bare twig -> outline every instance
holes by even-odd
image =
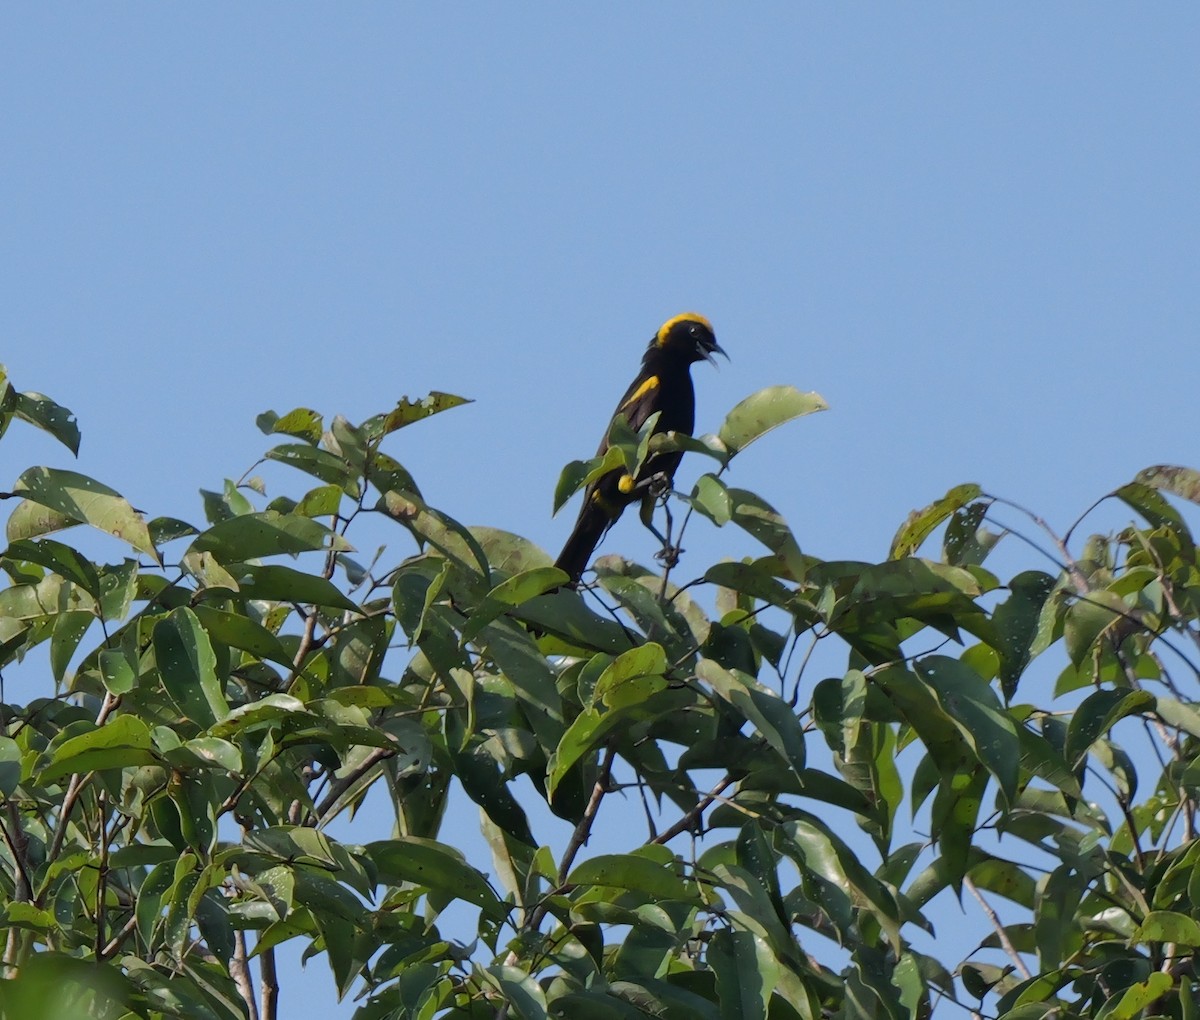
[[[607,790],[616,751],[615,740],[610,740],[606,748],[603,760],[588,803],[581,819],[575,829],[564,853],[559,871],[559,883],[564,883],[578,852],[587,841],[601,802]]]
[[[274,948],[268,948],[260,956],[261,995],[260,1000],[259,1020],[277,1020],[279,991]]]
[[[722,792],[734,783],[734,778],[727,774],[690,810],[674,824],[651,841],[657,844],[664,844],[683,832],[692,831],[710,805],[721,798]]]
[[[1026,980],[1031,979],[1031,973],[1010,939],[1004,927],[995,911],[983,897],[969,876],[964,878],[963,883],[980,905],[996,933],[1001,946],[1019,971]]]
[[[52,862],[56,860],[61,849],[75,804],[93,773],[73,773],[65,792],[51,843],[46,855],[47,861]],[[101,727],[117,705],[118,699],[110,693],[106,693],[95,722],[96,727]],[[50,885],[50,878],[48,877],[34,900],[38,906],[42,906]]]
[[[247,1020],[259,1020],[258,1006],[255,995],[252,976],[249,966],[246,940],[244,930],[235,930],[235,950],[229,966],[230,974],[247,1009]]]

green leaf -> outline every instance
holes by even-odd
[[[496,920],[506,919],[507,910],[480,872],[470,866],[458,851],[437,841],[413,836],[399,836],[394,839],[370,843],[365,848],[376,867],[381,880],[392,885],[410,882],[419,887],[438,891],[453,898],[461,899],[479,906],[487,916]]]
[[[47,764],[37,775],[38,781],[45,786],[68,774],[154,764],[160,760],[153,751],[149,728],[139,717],[128,715],[119,715],[93,730],[68,739],[54,749]]]
[[[993,610],[992,620],[996,633],[996,650],[1000,657],[1000,675],[1002,689],[1006,698],[1012,698],[1020,678],[1031,659],[1043,608],[1056,584],[1055,579],[1042,571],[1025,571],[1014,577],[1009,583],[1010,597]]]
[[[339,485],[329,484],[311,490],[296,504],[293,513],[308,517],[321,517],[337,515],[345,491]]]
[[[0,736],[0,797],[6,798],[12,796],[20,782],[21,776],[21,749],[15,740],[7,736]]]
[[[1073,603],[1067,609],[1063,630],[1065,644],[1072,663],[1077,667],[1087,658],[1096,642],[1104,632],[1118,622],[1128,619],[1131,612],[1129,605],[1119,596],[1112,592],[1101,589],[1090,592]]]
[[[1073,770],[1078,766],[1095,741],[1121,719],[1131,715],[1155,711],[1156,700],[1152,694],[1143,690],[1117,689],[1101,689],[1088,696],[1075,711],[1069,724],[1065,748],[1065,758]]]
[[[970,667],[958,660],[943,656],[931,655],[917,661],[915,667],[918,674],[937,694],[939,702],[983,763],[998,781],[1005,798],[1010,804],[1015,796],[1019,772],[1020,743],[1014,722],[1004,710],[991,687]]]
[[[370,418],[362,426],[363,432],[374,442],[399,429],[437,414],[471,402],[469,398],[434,390],[425,397],[414,401],[406,397],[401,398],[394,409],[388,413]]]
[[[277,636],[255,620],[243,614],[223,611],[199,603],[193,610],[201,625],[215,640],[228,646],[246,651],[258,658],[275,662],[290,668],[294,663]]]
[[[231,775],[241,774],[243,768],[241,752],[232,744],[218,737],[205,736],[186,741],[180,748],[165,753],[165,757],[174,764],[189,767],[199,765],[220,769]]]
[[[104,648],[99,651],[98,662],[102,681],[109,692],[118,696],[129,692],[134,687],[137,677],[135,664],[131,663],[124,649],[118,648]]]
[[[621,688],[633,681],[645,678],[661,678],[667,669],[666,654],[661,645],[650,642],[639,647],[623,652],[605,669],[597,681],[592,694],[592,705],[604,704],[610,707],[618,703],[621,696]]]
[[[268,556],[328,550],[345,551],[353,549],[346,540],[324,525],[304,516],[266,511],[241,515],[219,522],[195,538],[190,548],[191,552],[209,552],[222,564],[242,563],[246,561]]]
[[[743,563],[729,561],[713,564],[705,573],[704,580],[760,600],[770,605],[786,608],[795,602],[795,594],[775,577],[767,567],[767,562]]]
[[[1188,468],[1168,465],[1158,465],[1141,470],[1135,477],[1135,482],[1168,492],[1193,503],[1200,504],[1200,471]]]
[[[754,678],[738,670],[727,670],[712,660],[701,659],[696,668],[697,677],[710,685],[717,694],[732,705],[744,715],[773,749],[798,773],[804,769],[806,757],[806,745],[804,731],[793,708],[775,694],[759,684]]]
[[[360,612],[359,607],[330,582],[319,576],[281,565],[265,565],[233,564],[240,590],[247,597],[264,601],[319,605],[356,613]]]
[[[94,597],[99,598],[100,580],[94,564],[72,547],[50,539],[42,539],[37,541],[21,540],[13,541],[4,553],[6,559],[21,560],[39,565],[78,585]]]
[[[270,410],[259,415],[256,422],[263,434],[283,434],[303,439],[314,445],[320,441],[324,430],[323,418],[319,413],[311,409],[299,407],[281,416]]]
[[[32,500],[22,500],[12,512],[6,526],[6,537],[11,542],[28,539],[77,526],[83,523],[80,518],[61,513]]]
[[[768,1005],[779,978],[780,965],[765,938],[749,931],[714,931],[704,958],[715,973],[722,1020],[766,1020]]]
[[[24,472],[14,485],[14,491],[64,517],[86,523],[123,541],[159,562],[159,556],[142,516],[117,492],[82,474],[45,467],[33,467]]]
[[[1139,982],[1113,994],[1105,1004],[1096,1014],[1096,1020],[1131,1020],[1142,1015],[1143,1010],[1170,991],[1174,984],[1174,978],[1169,974],[1157,971],[1148,976],[1145,981]]]
[[[612,470],[625,467],[625,454],[619,446],[609,446],[603,454],[585,461],[578,460],[568,463],[563,469],[556,484],[552,514],[556,514],[572,497],[578,491]]]
[[[14,414],[19,418],[50,434],[78,456],[81,435],[73,413],[44,395],[34,392],[16,393],[13,405]]]
[[[87,631],[95,619],[94,613],[87,611],[69,611],[58,614],[54,619],[50,653],[51,671],[57,685],[63,681],[70,661]]]
[[[521,1020],[549,1020],[545,994],[533,976],[514,966],[495,965],[482,968],[480,972],[488,982],[499,991]]]
[[[733,505],[732,521],[778,556],[790,573],[793,580],[803,580],[806,569],[803,556],[796,540],[782,515],[772,506],[756,494],[744,489],[731,487],[727,490]]]
[[[1182,516],[1155,488],[1140,482],[1131,482],[1114,490],[1113,494],[1122,500],[1150,523],[1152,527],[1166,527],[1180,534],[1188,544],[1192,544],[1191,534]]]
[[[182,606],[154,626],[153,643],[158,670],[167,692],[184,717],[205,728],[229,715],[229,708],[224,696],[222,682],[216,672],[216,658],[207,634],[193,610]]]
[[[1149,913],[1135,932],[1130,941],[1136,944],[1157,943],[1172,943],[1180,946],[1193,947],[1200,947],[1200,923],[1188,915],[1172,911],[1156,910]]]
[[[697,480],[688,501],[699,511],[719,526],[723,526],[733,519],[733,502],[727,486],[714,474],[706,473]]]
[[[944,496],[925,507],[912,512],[894,537],[889,554],[889,559],[900,559],[914,555],[931,533],[956,512],[980,496],[983,491],[977,483],[965,483],[952,488]]]
[[[462,630],[461,642],[465,645],[474,639],[487,625],[513,608],[541,595],[554,590],[566,582],[568,578],[562,570],[552,566],[539,566],[516,574],[494,587],[474,611]]]
[[[729,413],[716,435],[726,447],[730,457],[740,452],[757,439],[771,430],[795,418],[828,409],[828,403],[817,393],[803,393],[791,386],[780,385],[762,389],[739,402]]]
[[[695,900],[696,892],[678,875],[676,862],[664,863],[635,853],[628,854],[614,854],[600,855],[576,865],[567,878],[569,885],[624,889],[660,900]]]
[[[266,458],[295,468],[326,483],[336,485],[353,498],[357,498],[359,491],[356,474],[346,462],[328,451],[304,444],[285,444],[273,448],[265,454]]]

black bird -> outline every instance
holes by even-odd
[[[717,343],[710,321],[696,313],[684,313],[667,320],[652,338],[642,360],[642,368],[619,403],[613,417],[623,415],[634,432],[640,429],[652,414],[659,412],[655,433],[674,431],[691,434],[694,424],[695,398],[690,372],[690,365],[703,359],[715,363],[713,354],[726,354]],[[654,531],[650,518],[655,497],[670,484],[683,454],[679,452],[656,454],[645,461],[635,478],[619,468],[608,472],[587,487],[578,519],[555,564],[570,576],[572,586],[578,582],[598,542],[631,502],[642,501],[642,520]],[[601,457],[608,448],[608,429],[597,451]]]

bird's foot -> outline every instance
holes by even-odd
[[[655,559],[663,564],[666,568],[672,568],[676,566],[680,557],[684,550],[681,546],[666,544],[655,553]]]

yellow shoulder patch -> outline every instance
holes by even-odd
[[[627,408],[634,404],[648,393],[657,388],[660,384],[660,378],[656,375],[651,375],[639,386],[635,390],[621,406],[620,410]]]
[[[633,475],[627,473],[622,475],[618,482],[618,490],[623,494],[629,494],[634,489],[636,481]]]
[[[711,323],[706,317],[694,312],[686,312],[668,319],[657,331],[655,341],[658,346],[662,346],[666,342],[666,338],[673,328],[683,322],[695,322],[704,326],[710,332],[714,332]]]

